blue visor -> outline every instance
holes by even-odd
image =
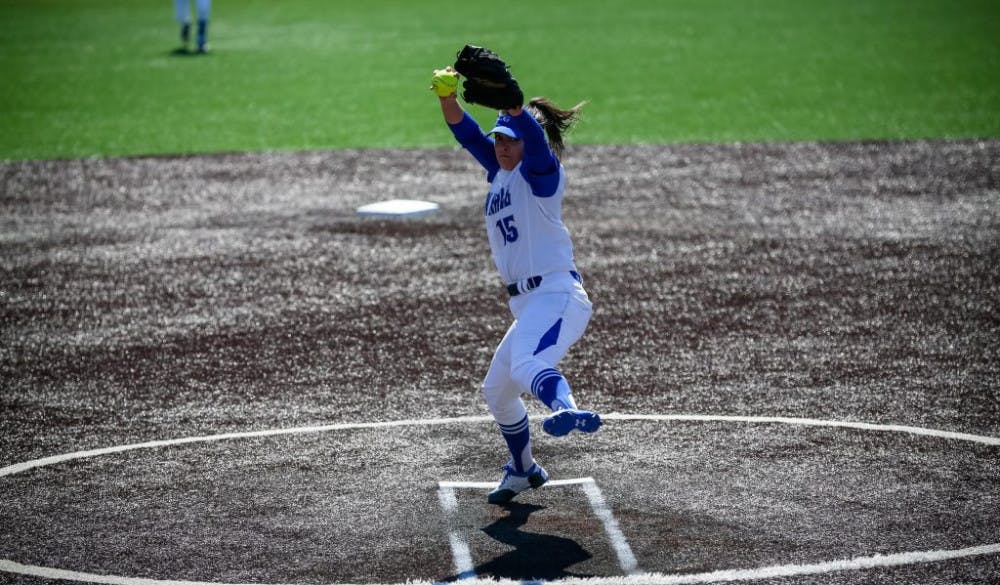
[[[520,135],[514,127],[513,121],[509,115],[504,113],[499,115],[494,128],[488,133],[491,134],[499,133],[517,140],[521,139]]]

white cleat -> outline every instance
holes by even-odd
[[[494,504],[507,504],[518,494],[529,489],[539,488],[548,481],[548,475],[544,468],[536,463],[523,474],[518,474],[511,463],[502,466],[505,472],[498,486],[488,494],[488,502]]]

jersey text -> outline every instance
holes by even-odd
[[[510,191],[506,188],[501,188],[500,192],[488,194],[485,212],[487,216],[492,215],[511,205],[511,196]]]

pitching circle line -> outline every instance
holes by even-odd
[[[712,583],[731,580],[735,578],[748,580],[912,564],[991,554],[1000,554],[1000,542],[955,550],[917,551],[825,562],[807,565],[783,565],[753,569],[727,570],[685,575],[644,574],[617,578],[619,582],[642,584],[646,582],[667,583]],[[80,451],[27,461],[0,468],[0,478],[33,469],[70,461],[142,449],[150,449],[195,443],[205,443],[239,439],[363,429],[381,429],[412,426],[434,426],[488,422],[493,419],[488,416],[465,416],[460,417],[335,424],[241,432],[153,441]],[[912,426],[786,417],[709,415],[670,415],[610,413],[601,416],[606,420],[634,421],[729,422],[844,428],[878,432],[890,432],[1000,446],[1000,437],[995,437]],[[0,559],[0,571],[38,577],[115,585],[225,585],[220,583],[153,579],[88,573],[39,566],[25,565],[6,559]],[[594,585],[611,580],[590,579],[586,583]]]

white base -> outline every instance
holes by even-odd
[[[357,214],[366,217],[401,219],[421,217],[432,214],[439,210],[439,204],[427,201],[397,199],[368,204],[357,208]]]

